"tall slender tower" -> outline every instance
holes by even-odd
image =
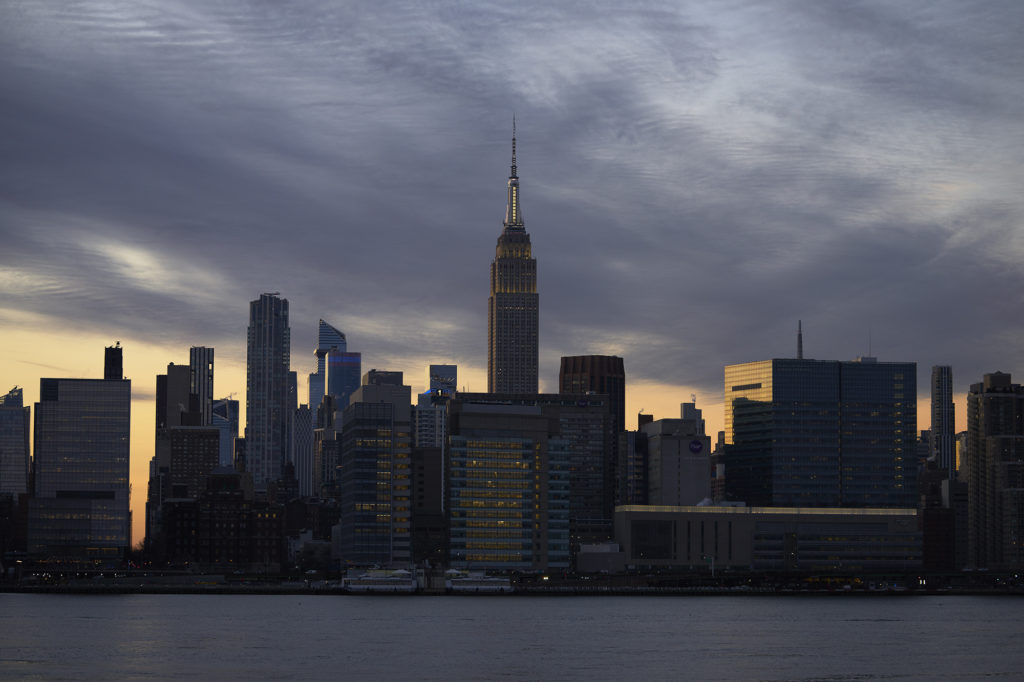
[[[519,180],[517,173],[515,120],[513,119],[512,158],[511,171],[508,181],[507,205],[503,231],[497,241],[496,254],[490,268],[490,293],[488,305],[488,391],[492,393],[538,393],[538,296],[536,282],[536,260],[532,257],[530,238],[525,228],[520,207]]]
[[[196,395],[198,400],[198,411],[201,416],[201,425],[208,426],[212,424],[213,389],[214,385],[214,348],[192,346],[190,350],[190,393]]]
[[[956,475],[955,446],[955,407],[953,397],[952,368],[946,365],[937,365],[932,367],[931,386],[931,456],[949,479],[954,479]]]
[[[327,372],[327,355],[331,350],[346,351],[347,345],[346,337],[342,332],[320,318],[318,329],[318,343],[314,352],[317,362],[317,370],[309,375],[308,384],[308,402],[311,410],[315,411],[320,404],[327,388],[326,382]],[[359,373],[357,369],[357,387]]]
[[[250,314],[248,332],[247,357],[246,428],[246,466],[258,488],[265,488],[267,483],[279,479],[288,455],[290,333],[288,321],[288,301],[275,293],[266,293],[250,303]]]

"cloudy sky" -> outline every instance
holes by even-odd
[[[871,352],[882,360],[917,361],[923,397],[931,364],[952,364],[958,393],[989,370],[1024,371],[1021,300],[1024,295],[1024,6],[1017,0],[986,2],[630,2],[380,2],[30,2],[7,0],[0,9],[0,372],[36,400],[39,376],[97,376],[102,370],[102,345],[121,340],[144,428],[133,434],[133,470],[143,477],[151,449],[153,377],[169,362],[186,362],[190,344],[217,348],[217,393],[243,395],[248,301],[276,290],[291,301],[292,369],[309,373],[319,316],[341,328],[369,367],[405,370],[414,389],[423,389],[428,362],[457,362],[466,389],[485,390],[487,272],[503,217],[513,112],[518,120],[523,213],[539,266],[542,388],[555,389],[559,355],[613,352],[626,358],[631,414],[642,407],[666,417],[692,392],[705,407],[721,404],[723,364],[794,355],[797,319],[803,319],[806,357],[848,359]]]

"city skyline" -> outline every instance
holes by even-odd
[[[145,8],[84,3],[68,10],[15,1],[0,8],[0,88],[6,103],[5,197],[0,202],[3,379],[25,387],[25,405],[37,402],[40,377],[101,377],[95,349],[122,341],[126,375],[133,379],[132,476],[136,521],[151,444],[154,378],[170,362],[185,363],[192,345],[217,349],[216,398],[235,392],[244,402],[246,302],[268,290],[291,301],[292,365],[304,390],[319,317],[345,331],[369,368],[403,371],[418,391],[432,362],[458,364],[461,384],[473,391],[486,387],[486,267],[501,220],[510,114],[516,110],[533,244],[541,254],[540,390],[555,390],[561,355],[606,354],[625,358],[628,424],[639,408],[667,417],[694,391],[714,433],[720,426],[723,365],[796,354],[795,321],[804,320],[806,357],[833,360],[871,353],[883,360],[918,362],[918,396],[927,396],[927,367],[951,365],[957,405],[986,371],[1017,372],[1022,359],[1012,291],[1020,290],[1022,128],[1022,9],[1017,4],[797,7],[646,4],[632,11],[598,7],[591,15],[525,5],[510,19],[500,7],[465,7],[438,16],[402,2],[352,15],[345,8],[269,9],[177,3]]]

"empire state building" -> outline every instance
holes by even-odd
[[[488,393],[538,393],[538,296],[536,284],[536,260],[532,257],[530,238],[525,228],[520,207],[519,180],[517,173],[515,125],[513,125],[511,174],[508,179],[507,204],[503,230],[497,241],[496,254],[490,269],[490,294],[488,304]]]

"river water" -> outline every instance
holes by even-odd
[[[640,680],[860,681],[869,680],[1024,680],[1024,600],[1013,597],[785,597],[763,596],[721,597],[424,597],[196,595],[81,595],[0,594],[0,679],[205,679]]]

